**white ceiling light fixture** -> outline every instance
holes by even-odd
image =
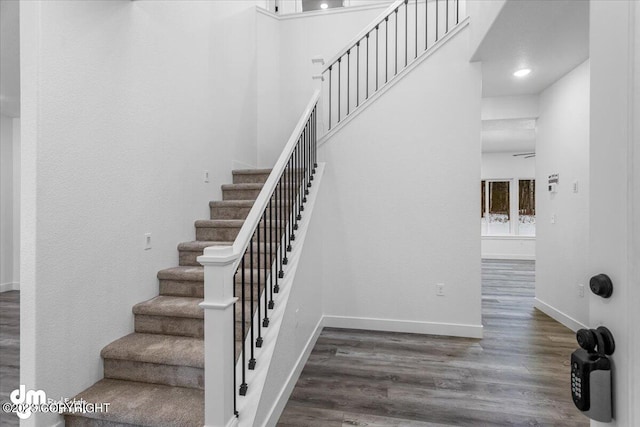
[[[528,68],[523,68],[514,72],[513,75],[520,78],[524,77],[530,74],[532,70]]]
[[[322,3],[320,6],[323,10],[328,8],[328,4],[326,3]]]

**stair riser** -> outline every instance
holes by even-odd
[[[261,190],[259,189],[222,189],[223,196],[223,200],[255,200],[259,194]]]
[[[262,183],[266,182],[267,178],[268,178],[269,174],[233,174],[233,184],[254,183]]]
[[[210,208],[210,219],[214,220],[219,219],[240,219],[244,220],[248,215],[251,209],[250,207],[231,207],[219,206],[215,206]]]
[[[204,338],[204,326],[203,319],[174,317],[167,316],[135,315],[135,332],[192,337],[195,338]]]
[[[104,359],[104,377],[107,378],[150,383],[189,388],[204,389],[204,369],[185,366],[177,366],[149,363],[128,360],[108,359]]]
[[[238,234],[241,228],[231,227],[196,227],[196,240],[203,241],[234,241]]]
[[[200,298],[204,298],[204,283],[201,281],[186,281],[164,280],[159,280],[159,294],[167,296],[178,296]]]

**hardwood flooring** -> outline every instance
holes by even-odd
[[[19,387],[20,322],[19,301],[20,295],[19,291],[9,291],[0,293],[0,402],[8,402],[10,392]],[[19,426],[18,417],[13,414],[7,414],[0,410],[0,426]]]
[[[572,331],[533,308],[534,284],[534,263],[529,261],[484,261],[482,271],[484,336],[483,340],[409,334],[335,329],[325,328],[319,338],[278,423],[279,427],[342,427],[353,426],[386,427],[469,426],[588,426],[589,422],[572,404],[569,389],[569,356],[577,346]]]

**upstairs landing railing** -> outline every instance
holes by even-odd
[[[281,280],[285,277],[288,254],[292,248],[317,167],[317,114],[320,92],[316,90],[264,185],[232,246],[207,248],[198,260],[205,268],[205,298],[201,305],[205,310],[205,422],[206,426],[225,427],[234,425],[234,417],[238,415],[237,397],[246,395],[251,385],[248,372],[255,369],[260,356],[259,349],[265,344],[264,331],[270,324],[269,312],[276,306]],[[241,366],[236,370],[236,360]]]
[[[322,72],[323,94],[328,112],[327,126],[329,131],[351,114],[374,94],[413,62],[430,49],[457,25],[462,21],[460,0],[398,0],[392,4],[370,25],[329,61]]]

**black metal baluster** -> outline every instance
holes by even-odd
[[[368,99],[369,93],[369,78],[368,74],[369,66],[369,33],[367,33],[366,38],[366,98],[364,99]]]
[[[388,17],[389,16],[385,17],[385,83],[389,82],[388,81],[388,29],[389,21]]]
[[[308,143],[310,139],[311,125],[311,114],[307,120],[306,129],[307,129],[306,138],[303,148],[303,180],[302,184],[304,195],[303,202],[306,204],[307,200],[306,196],[309,194],[308,187],[310,187],[309,176],[309,170],[308,168],[309,164],[308,160],[310,152]]]
[[[405,0],[405,4],[404,2],[405,8],[405,67],[407,66],[408,62],[408,0]]]
[[[351,49],[347,50],[347,116],[349,115],[350,111],[350,50]]]
[[[445,34],[447,34],[449,29],[449,0],[445,0],[446,15],[446,25]]]
[[[456,24],[460,23],[459,22],[459,0],[456,0]]]
[[[269,271],[269,267],[267,259],[267,221],[266,208],[263,212],[263,258],[264,262],[263,266],[264,270],[264,312],[263,327],[265,328],[269,326],[268,309],[269,299],[269,295],[267,281],[267,272]],[[271,219],[268,220],[271,221]]]
[[[378,68],[379,62],[379,42],[378,44],[379,36],[379,27],[380,26],[376,25],[376,56],[375,60],[376,66],[376,91],[378,90],[379,78]]]
[[[332,75],[331,70],[332,72],[332,66],[330,66],[329,69],[329,121],[328,119],[329,124],[328,128],[330,131],[331,127],[331,112],[332,108],[331,97],[331,81]]]
[[[341,119],[341,104],[340,100],[341,94],[341,58],[339,58],[338,61],[338,118],[337,123],[339,123]]]
[[[433,42],[437,42],[438,40],[439,15],[439,1],[441,0],[437,0],[435,1],[436,5],[436,11],[435,30],[435,41]]]
[[[261,239],[260,232],[260,223],[259,221],[255,232],[257,236],[257,279],[258,277],[257,286],[257,332],[258,336],[256,340],[256,347],[261,348],[263,343],[263,340],[261,332],[261,303],[261,289],[262,285],[261,278],[262,273],[261,262],[261,250],[260,243]]]
[[[313,147],[311,143],[315,129],[315,105],[311,113],[310,122],[310,126],[311,130],[309,143],[308,150],[309,153],[308,158],[308,166],[309,170],[308,175],[308,182],[307,186],[310,188],[312,186],[313,176],[314,171],[312,166],[313,152]]]
[[[278,186],[278,196],[276,206],[276,223],[278,224],[277,233],[277,240],[276,255],[279,266],[278,274],[278,278],[284,278],[283,263],[283,249],[284,243],[283,238],[285,230],[282,224],[283,220],[282,211],[282,183],[283,175],[281,175],[279,179]],[[276,284],[274,290],[275,294],[279,292],[279,287],[278,280],[276,280]]]
[[[360,52],[359,54],[360,46],[360,42],[359,40],[356,44],[357,49],[357,54],[356,75],[356,107],[360,106],[359,105],[359,78],[360,58]]]
[[[317,103],[314,109],[314,133],[313,138],[314,156],[313,163],[314,171],[314,175],[315,173],[315,168],[317,168]]]
[[[300,194],[301,180],[301,147],[304,140],[304,135],[307,129],[303,129],[303,134],[300,138],[297,146],[295,150],[296,154],[296,164],[297,162],[296,176],[295,191],[297,203],[298,211],[296,218],[296,224],[297,226],[297,221],[301,220],[301,213],[304,209],[302,204],[303,200],[302,194]]]
[[[418,46],[418,0],[415,0],[415,54],[414,59],[417,58]]]
[[[245,342],[246,336],[246,312],[245,305],[246,301],[245,290],[245,260],[246,250],[242,257],[241,266],[241,298],[240,303],[242,304],[241,309],[242,316],[241,331],[242,364],[242,383],[239,391],[240,395],[246,395],[248,387],[246,381],[246,346]],[[234,323],[234,330],[236,325]],[[234,364],[235,366],[235,359]],[[234,285],[235,288],[235,282]],[[234,345],[235,348],[235,342]]]
[[[428,48],[428,0],[425,0],[425,52]]]
[[[397,74],[397,70],[398,52],[398,9],[396,8],[394,12],[395,20],[395,29],[394,27],[395,35],[395,46],[394,50],[395,58],[395,70],[394,75]]]
[[[269,308],[272,309],[274,308],[273,294],[274,288],[274,264],[275,260],[274,253],[274,247],[276,247],[274,240],[273,226],[274,224],[274,211],[273,206],[274,200],[270,200],[269,205],[269,216],[270,220],[269,227],[269,255],[270,277],[270,295]],[[276,286],[278,278],[276,274],[275,281]],[[277,220],[275,223],[277,228]],[[276,233],[277,236],[277,230]]]
[[[293,166],[293,153],[290,157],[289,162],[290,168],[289,168],[287,185],[287,189],[289,204],[288,212],[289,234],[289,243],[287,249],[288,253],[292,251],[291,241],[295,240],[294,228],[293,221],[293,210],[294,208],[292,191],[293,185],[292,186]]]
[[[250,315],[249,315],[251,323],[250,324],[251,348],[251,357],[249,361],[249,369],[251,370],[255,369],[256,361],[254,355],[254,343],[255,345],[254,337],[255,339],[254,330],[253,320],[254,304],[254,294],[253,259],[253,241],[255,234],[253,235],[250,241]]]

